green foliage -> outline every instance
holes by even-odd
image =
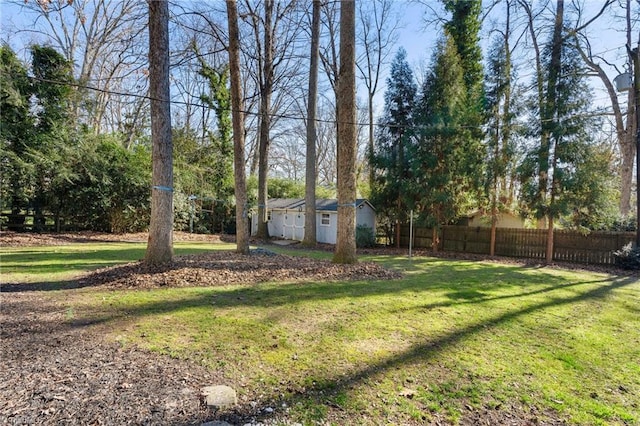
[[[614,252],[615,261],[617,265],[626,269],[636,270],[640,270],[640,248],[634,246],[631,242],[621,249]]]
[[[391,71],[387,81],[387,88],[384,95],[385,101],[384,114],[376,138],[376,144],[373,156],[370,160],[371,166],[375,171],[373,185],[371,189],[371,200],[376,207],[381,221],[392,222],[396,220],[404,220],[407,215],[409,200],[406,199],[404,186],[410,183],[410,161],[408,152],[413,131],[417,87],[413,75],[406,58],[406,51],[401,48],[397,53],[391,66]]]
[[[3,45],[1,54],[2,66],[2,118],[3,180],[6,186],[8,197],[3,197],[3,207],[7,207],[15,214],[31,208],[36,215],[35,224],[38,231],[44,223],[43,213],[48,209],[47,201],[53,190],[52,185],[57,177],[66,173],[63,155],[64,148],[75,142],[75,130],[72,125],[71,111],[73,96],[71,86],[52,82],[73,82],[71,64],[53,48],[35,45],[30,48],[32,59],[29,70],[19,62],[9,47]],[[29,72],[34,77],[28,78]]]
[[[487,121],[486,144],[487,153],[485,179],[485,190],[486,198],[489,202],[489,212],[495,208],[496,212],[512,210],[515,206],[512,205],[515,197],[514,191],[518,158],[517,138],[519,131],[518,124],[516,120],[521,108],[517,99],[520,95],[517,88],[513,88],[514,73],[511,63],[510,52],[502,34],[494,39],[488,56],[487,71],[485,78],[485,86]]]
[[[432,65],[425,78],[420,99],[418,103],[418,120],[420,127],[410,155],[414,179],[411,191],[420,220],[425,226],[436,227],[448,223],[466,210],[472,201],[479,173],[483,148],[479,142],[472,137],[465,120],[464,107],[467,100],[467,94],[463,81],[463,70],[452,37],[446,36],[437,43]]]
[[[72,64],[53,48],[45,46],[33,45],[31,49],[32,57],[32,72],[34,76],[33,84],[33,93],[36,98],[36,105],[31,107],[36,111],[37,122],[39,129],[44,132],[50,131],[56,126],[65,126],[70,125],[73,94],[72,86],[61,83],[70,83],[74,82]]]
[[[463,83],[466,93],[466,103],[460,106],[459,114],[466,116],[464,120],[469,129],[469,136],[479,142],[484,138],[482,126],[485,122],[485,102],[483,90],[483,76],[482,51],[480,45],[480,38],[481,22],[480,17],[482,6],[482,0],[442,0],[446,10],[452,13],[450,20],[444,24],[445,31],[452,39],[456,51],[459,56],[463,74]]]
[[[444,5],[446,10],[452,13],[451,19],[445,23],[445,30],[452,38],[461,61],[464,84],[468,92],[479,94],[482,89],[483,76],[482,59],[482,51],[479,43],[481,26],[480,15],[482,7],[482,0],[443,0]]]
[[[27,69],[18,59],[14,52],[7,46],[0,46],[0,123],[0,176],[0,191],[3,195],[2,200],[2,208],[10,208],[15,215],[27,206],[31,195],[31,179],[33,172],[33,168],[26,159],[25,155],[33,140],[32,135],[35,125],[33,116],[29,111],[30,104],[29,100],[32,90],[28,77]]]
[[[76,148],[65,150],[67,173],[53,181],[51,193],[52,198],[48,204],[57,213],[65,217],[72,218],[75,226],[81,229],[90,229],[111,232],[135,232],[144,230],[148,226],[150,214],[149,196],[151,165],[150,153],[145,148],[138,148],[133,151],[127,151],[116,137],[85,135],[81,143]]]
[[[559,184],[559,191],[561,195],[561,200],[566,206],[568,213],[561,217],[561,223],[567,228],[594,230],[612,229],[618,217],[617,199],[618,194],[614,168],[614,154],[610,145],[578,144],[575,148],[579,150],[571,155],[574,162],[573,167],[568,170],[564,170],[560,176],[562,180]]]
[[[547,89],[543,102],[536,98],[530,101],[533,120],[529,127],[529,136],[533,142],[519,168],[522,189],[520,198],[522,210],[531,217],[540,218],[548,215],[560,219],[570,227],[601,228],[613,222],[616,216],[614,199],[615,195],[613,176],[613,157],[609,148],[596,144],[593,139],[599,124],[591,115],[592,92],[588,84],[583,63],[575,47],[565,41],[562,45],[562,56],[561,69],[555,87]],[[545,48],[545,81],[550,73],[550,62],[551,42]],[[546,110],[541,117],[540,107],[547,109],[553,107],[553,114]],[[540,179],[541,175],[548,176],[548,181]]]
[[[370,248],[376,246],[376,238],[374,230],[370,227],[365,225],[356,225],[356,248]]]
[[[305,188],[304,183],[290,179],[282,178],[270,178],[268,182],[268,198],[304,198],[305,194]]]
[[[193,48],[200,64],[199,74],[207,80],[209,87],[209,94],[201,94],[200,99],[216,113],[217,132],[208,131],[208,144],[203,146],[205,156],[200,163],[208,166],[214,186],[208,190],[212,192],[213,197],[220,200],[230,200],[233,194],[233,150],[231,108],[231,97],[229,85],[229,69],[227,65],[217,69],[208,65],[194,44]]]
[[[330,188],[319,186],[320,187],[316,187],[316,198],[321,199],[328,199],[335,198],[337,197],[336,190],[335,188]]]
[[[231,211],[233,204],[233,176],[232,169],[227,169],[229,159],[220,147],[220,140],[210,132],[205,140],[192,130],[185,127],[178,127],[173,129],[174,155],[174,185],[175,189],[174,198],[174,220],[176,229],[188,230],[192,213],[195,221],[194,226],[200,232],[220,232],[232,218]],[[189,195],[197,197],[197,202],[195,206],[188,199]]]
[[[203,134],[198,134],[189,127],[174,127],[172,136],[174,147],[173,154],[175,175],[174,214],[175,229],[188,230],[193,219],[194,231],[204,233],[223,232],[233,220],[233,197],[234,193],[233,170],[233,152],[229,81],[229,72],[227,67],[216,69],[207,64],[194,45],[193,47],[200,64],[199,75],[205,78],[210,91],[200,95],[200,100],[216,114],[216,130],[208,130]]]

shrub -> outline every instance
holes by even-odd
[[[356,247],[361,248],[368,248],[376,246],[376,240],[374,232],[372,228],[365,225],[358,225],[356,228]]]
[[[632,243],[629,243],[622,248],[623,249],[618,250],[613,253],[616,261],[616,265],[620,266],[626,269],[633,269],[635,270],[640,269],[640,248],[632,246]]]

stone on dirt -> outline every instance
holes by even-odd
[[[213,386],[207,386],[202,389],[202,395],[207,406],[219,408],[235,405],[237,402],[237,398],[236,391],[231,387],[223,385],[217,385]]]

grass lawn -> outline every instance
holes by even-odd
[[[54,285],[60,281],[72,279],[89,271],[101,268],[143,259],[147,244],[135,242],[100,242],[98,243],[89,243],[48,246],[5,248],[0,249],[0,270],[1,276],[0,283],[13,282],[29,283],[50,281]],[[176,255],[203,253],[213,248],[220,249],[226,248],[231,249],[234,245],[221,243],[211,244],[196,242],[180,242],[174,244],[174,251]]]
[[[634,277],[618,277],[595,273],[493,263],[380,255],[362,257],[405,272],[404,279],[393,281],[313,283],[274,283],[205,288],[169,288],[139,291],[99,291],[95,289],[56,291],[48,293],[64,302],[79,323],[96,323],[124,345],[138,345],[176,357],[186,358],[224,372],[229,384],[238,389],[241,402],[257,401],[287,408],[290,419],[305,424],[345,417],[362,424],[425,422],[437,415],[454,422],[470,409],[508,410],[515,405],[541,414],[553,412],[575,424],[640,424],[640,281]],[[65,280],[82,271],[143,257],[144,245],[110,243],[2,250],[2,280],[49,281]],[[176,254],[212,249],[212,244],[177,244]],[[327,253],[313,252],[313,256],[331,256]],[[304,255],[300,250],[288,254]]]

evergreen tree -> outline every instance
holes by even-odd
[[[8,225],[9,229],[18,229],[19,224],[17,216],[28,204],[30,193],[30,183],[32,175],[32,169],[26,158],[26,154],[33,140],[34,117],[29,111],[32,90],[28,77],[27,69],[18,59],[12,49],[3,45],[0,49],[0,123],[0,177],[0,192],[4,194],[2,208],[10,208],[12,213]]]
[[[414,116],[417,88],[411,69],[406,58],[406,51],[400,47],[391,65],[390,75],[387,80],[387,88],[384,95],[385,102],[384,113],[376,139],[376,148],[371,163],[375,171],[375,179],[371,197],[373,202],[377,207],[383,223],[391,224],[395,221],[405,221],[407,216],[407,204],[404,194],[404,187],[409,184],[410,170],[407,152],[413,132]],[[396,235],[396,243],[400,242]]]
[[[408,192],[413,196],[415,208],[418,212],[420,221],[433,229],[432,248],[437,251],[439,227],[452,221],[469,207],[480,170],[478,166],[482,152],[482,145],[471,137],[471,130],[467,125],[464,110],[468,95],[464,85],[464,70],[452,37],[447,34],[437,44],[432,65],[425,78],[417,108],[418,134],[410,156],[414,179]]]
[[[507,32],[496,37],[490,49],[485,82],[487,117],[486,147],[487,153],[485,184],[485,194],[489,204],[489,209],[491,216],[491,231],[490,254],[494,255],[497,220],[500,212],[512,210],[515,197],[517,160],[516,155],[516,118],[518,109],[515,100],[513,83],[514,78]]]
[[[71,64],[53,48],[34,45],[30,48],[32,59],[29,72],[33,77],[29,77],[25,66],[20,63],[9,47],[2,47],[1,57],[2,77],[2,100],[0,106],[2,124],[0,132],[3,148],[2,156],[3,190],[7,188],[9,196],[4,201],[13,213],[8,225],[10,229],[21,230],[23,221],[19,214],[26,210],[33,210],[35,217],[35,230],[41,230],[44,223],[44,212],[52,201],[52,184],[58,176],[63,176],[68,172],[64,162],[64,154],[74,139],[75,132],[71,118],[72,90],[70,85],[65,84],[73,81]]]
[[[466,92],[467,102],[461,110],[467,115],[465,120],[470,129],[470,136],[478,140],[483,138],[482,126],[485,121],[483,79],[482,51],[480,45],[480,35],[481,25],[480,16],[482,5],[482,0],[443,0],[445,9],[451,13],[451,19],[445,23],[445,30],[453,40],[457,52],[460,58],[460,62],[463,72],[463,81]]]
[[[578,226],[586,224],[596,225],[603,222],[602,215],[607,214],[604,205],[611,200],[611,184],[610,159],[594,141],[592,135],[596,133],[597,120],[593,120],[590,107],[592,98],[592,91],[586,80],[587,75],[577,49],[563,36],[560,43],[560,67],[553,80],[555,84],[544,92],[545,99],[541,102],[537,99],[532,99],[531,106],[532,110],[529,136],[535,141],[526,152],[526,156],[520,167],[522,209],[532,217],[539,219],[546,218],[551,233],[554,221],[563,217],[566,224]],[[550,83],[549,75],[553,70],[554,55],[553,42],[547,45],[543,54],[544,80]],[[540,114],[539,108],[545,108],[544,114]]]
[[[446,10],[452,13],[451,19],[445,25],[446,32],[452,37],[458,53],[463,71],[463,78],[466,89],[471,93],[481,93],[483,78],[482,53],[479,42],[481,26],[480,15],[482,4],[482,0],[443,0],[444,5]]]

